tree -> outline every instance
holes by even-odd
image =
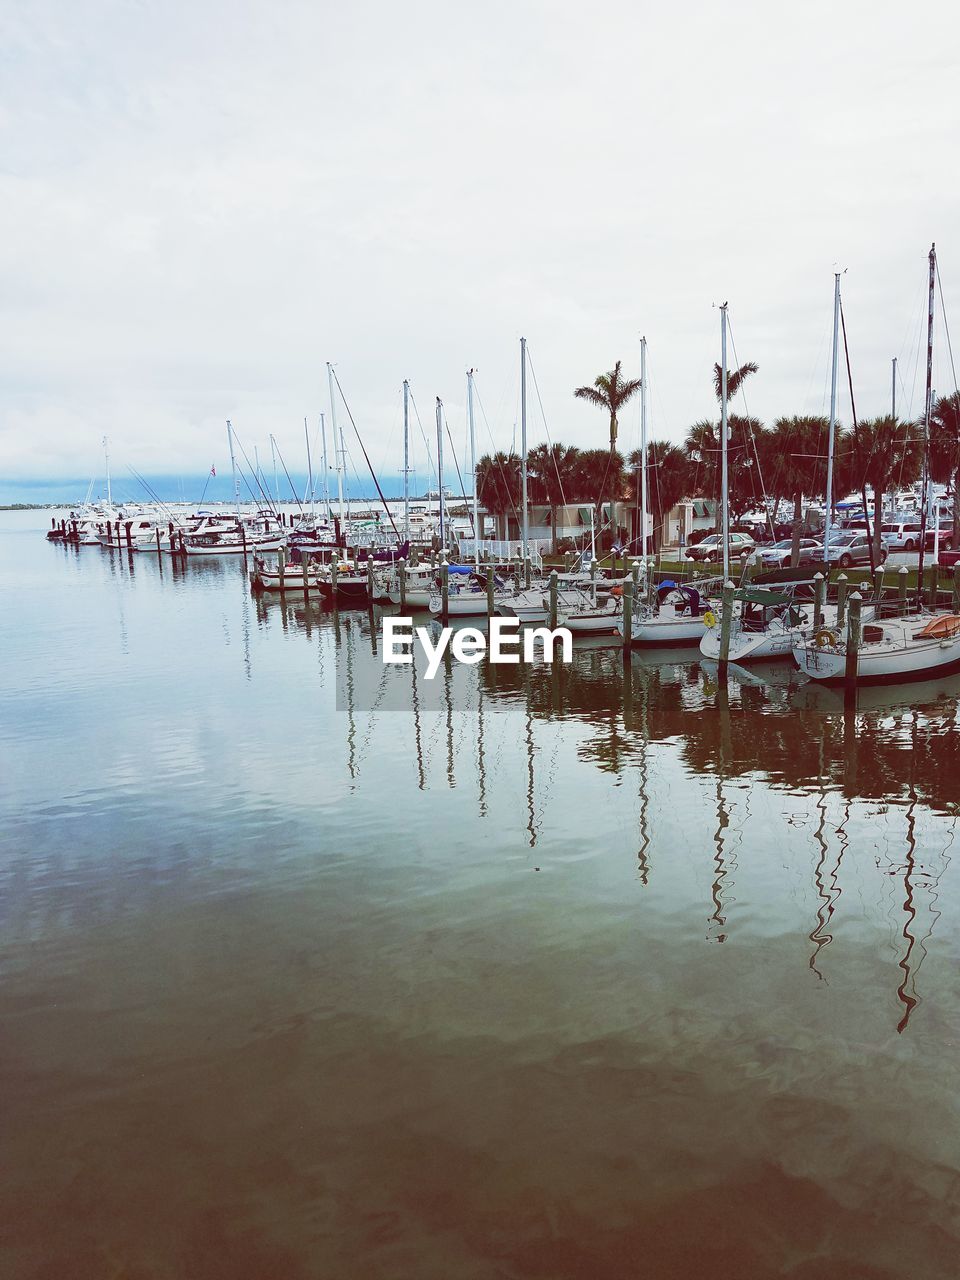
[[[791,566],[799,564],[803,516],[802,499],[825,492],[829,423],[825,418],[812,416],[794,416],[779,418],[771,431],[769,448],[770,474],[764,477],[775,498],[787,498],[793,501],[793,542],[791,552]]]
[[[931,409],[929,463],[931,477],[935,482],[948,485],[952,491],[953,503],[953,523],[950,545],[954,548],[960,547],[960,501],[957,496],[960,485],[960,393],[956,392],[949,396],[938,398]]]
[[[647,447],[647,488],[653,522],[652,538],[654,555],[658,552],[663,543],[666,517],[675,505],[690,494],[693,481],[694,467],[687,452],[682,446],[666,441],[649,441]],[[632,469],[634,490],[634,502],[639,503],[639,486],[641,482],[641,450],[636,450],[630,455],[629,464]],[[641,547],[645,555],[645,531],[641,531]]]
[[[641,384],[639,379],[624,379],[621,374],[621,363],[619,359],[609,373],[599,375],[591,386],[582,386],[574,390],[575,397],[583,399],[607,411],[610,416],[610,451],[612,455],[616,448],[619,411],[637,392]]]
[[[727,370],[727,394],[728,402],[736,394],[747,377],[758,372],[758,365],[753,362],[747,362],[734,371]],[[717,362],[714,366],[714,387],[717,401],[722,403],[722,366]]]
[[[547,505],[550,510],[553,554],[557,553],[557,509],[573,498],[577,475],[576,468],[580,451],[574,446],[567,446],[559,443],[550,445],[544,443],[536,446],[528,452],[529,493],[532,501]]]
[[[857,491],[863,494],[865,505],[867,486],[874,491],[874,517],[871,530],[873,547],[873,563],[879,563],[880,555],[883,496],[886,491],[912,483],[919,477],[922,466],[922,444],[916,427],[888,415],[857,423],[856,427],[842,434],[838,442],[835,470],[835,493]]]
[[[735,518],[762,500],[764,489],[757,467],[757,455],[762,456],[762,445],[765,429],[758,419],[732,414],[728,419],[728,501],[731,514]],[[702,419],[687,430],[684,447],[693,467],[691,487],[694,492],[709,493],[715,502],[719,513],[722,482],[721,439],[720,424]]]
[[[599,449],[579,451],[574,468],[573,487],[576,501],[591,502],[595,511],[595,525],[599,539],[603,524],[602,509],[604,502],[614,502],[622,500],[626,483],[624,458],[618,452]]]
[[[498,532],[502,533],[502,541],[507,539],[507,524],[510,514],[516,516],[522,502],[521,489],[521,458],[515,453],[496,452],[493,456],[485,455],[478,461],[476,472],[477,495],[479,503],[496,518]]]

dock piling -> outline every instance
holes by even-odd
[[[822,626],[826,593],[826,579],[824,574],[818,572],[814,577],[815,588],[814,609],[814,631],[819,630]]]
[[[861,612],[862,600],[859,592],[854,591],[849,599],[849,614],[847,626],[845,673],[845,687],[847,695],[855,693],[858,673],[858,658],[862,632],[861,623]]]
[[[441,562],[440,567],[441,589],[441,622],[446,626],[449,620],[449,567],[445,556]]]
[[[908,611],[908,603],[907,599],[908,589],[908,576],[909,572],[906,565],[901,565],[898,571],[898,603],[900,616],[905,616]]]
[[[405,612],[406,608],[406,579],[407,569],[405,559],[401,558],[397,567],[401,612]]]
[[[837,627],[841,628],[845,625],[846,612],[846,608],[849,586],[848,580],[846,574],[841,573],[837,580]]]
[[[626,586],[630,579],[625,579],[625,587],[622,600],[623,608],[623,650],[625,662],[630,662],[630,653],[632,642],[632,626],[634,597],[633,588]]]
[[[555,569],[551,571],[549,578],[549,628],[554,631],[557,627],[558,603],[558,575]]]

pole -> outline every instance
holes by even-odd
[[[308,467],[308,478],[310,494],[311,512],[311,518],[315,524],[314,484],[312,470],[312,463],[309,436],[307,417],[305,416],[304,421],[304,425],[306,448]]]
[[[342,525],[345,519],[343,488],[343,454],[342,431],[340,431],[340,453],[336,468],[337,472],[339,516]],[[337,428],[332,368],[332,363],[327,361],[328,381],[335,459],[337,458]]]
[[[721,684],[726,682],[735,591],[733,581],[725,580],[722,594],[720,647],[719,652],[718,677]]]
[[[270,439],[274,480],[274,488],[276,501],[279,509],[280,498],[278,482],[277,461],[275,438],[271,432]]]
[[[475,557],[475,565],[479,571],[480,561],[480,538],[477,483],[473,386],[474,369],[470,369],[467,374],[468,422],[469,426],[471,469],[473,480],[473,520]]]
[[[409,381],[404,378],[403,385],[403,501],[404,523],[404,540],[409,541],[410,534],[409,515]]]
[[[917,588],[917,598],[918,608],[922,606],[922,594],[927,513],[929,498],[929,450],[932,385],[933,334],[934,316],[936,268],[935,244],[932,244],[928,258],[929,266],[927,352],[924,422],[924,449],[922,479],[922,507],[919,549]]]
[[[320,419],[323,477],[323,497],[327,522],[331,521],[331,513],[329,489],[329,476],[325,416],[321,411]]]
[[[522,491],[522,551],[525,559],[528,553],[529,519],[528,507],[527,438],[526,391],[526,339],[521,337],[521,469]]]
[[[112,507],[111,483],[109,453],[109,445],[108,436],[103,436],[103,444],[105,459],[106,485],[107,491],[107,501],[108,507]]]
[[[828,546],[831,532],[833,495],[833,472],[836,418],[839,336],[840,292],[840,273],[836,272],[835,278],[833,337],[830,412],[824,529],[824,560],[829,574]]]
[[[640,438],[641,462],[641,555],[645,560],[647,552],[648,479],[647,474],[647,384],[646,361],[646,339],[644,335],[641,339],[641,424]]]
[[[892,376],[891,399],[891,416],[896,420],[896,386],[897,364],[897,357],[892,357]]]
[[[629,653],[632,643],[633,591],[625,588],[623,596],[623,611],[622,615],[623,629],[623,649],[625,654]]]
[[[721,533],[723,549],[723,578],[725,583],[729,578],[729,514],[728,491],[728,401],[727,344],[727,302],[721,305],[721,359],[722,363],[721,382],[721,460],[722,467],[721,484]],[[724,676],[727,664],[723,660]]]
[[[440,539],[441,547],[445,548],[444,506],[443,489],[443,452],[442,429],[442,400],[437,396],[436,404],[437,450],[437,461],[439,505]]]
[[[549,628],[554,631],[557,627],[558,603],[558,575],[555,569],[551,571],[549,579]]]
[[[240,498],[239,491],[239,484],[236,469],[232,424],[230,420],[227,420],[228,439],[234,490],[235,503],[239,517]]]

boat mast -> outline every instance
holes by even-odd
[[[644,335],[641,339],[641,438],[640,444],[641,454],[641,555],[645,560],[647,552],[648,479],[647,474],[647,384],[646,361],[646,339]]]
[[[437,464],[439,499],[439,513],[441,550],[445,552],[444,504],[443,489],[443,456],[442,433],[442,400],[436,396],[437,459]]]
[[[828,547],[831,533],[833,495],[833,475],[836,417],[838,364],[840,297],[840,272],[835,272],[833,336],[830,413],[828,439],[828,448],[824,529],[824,559],[827,575],[829,575]]]
[[[923,588],[924,554],[930,490],[929,456],[930,422],[932,403],[932,375],[936,266],[935,244],[932,244],[929,254],[929,274],[927,352],[924,422],[924,448],[922,478],[922,508],[919,547],[917,590],[918,607],[922,606]]]
[[[326,433],[324,413],[320,412],[320,423],[322,454],[323,478],[323,497],[327,522],[331,520],[331,513],[329,489],[329,474]]]
[[[314,484],[313,480],[311,455],[307,417],[305,415],[304,422],[304,427],[308,468],[308,475],[311,509],[311,519],[315,524]]]
[[[527,551],[527,545],[530,539],[530,513],[526,498],[526,338],[520,338],[520,479],[524,495],[522,495],[522,511],[524,511],[524,563],[526,563]]]
[[[107,501],[108,507],[112,507],[111,482],[109,456],[109,444],[108,437],[105,435],[102,440],[105,458],[106,483],[107,493]]]
[[[723,580],[725,584],[729,579],[729,514],[728,491],[728,384],[727,361],[727,302],[721,305],[721,445],[721,533],[723,548]]]
[[[892,374],[891,397],[891,415],[895,420],[897,411],[896,406],[896,387],[897,365],[897,357],[892,357]]]
[[[232,422],[228,419],[226,422],[228,434],[228,439],[234,490],[235,501],[238,515],[240,503],[239,484],[236,468],[233,438]]]
[[[327,361],[328,383],[334,444],[335,461],[337,458],[337,428],[332,367],[331,362]],[[343,473],[343,438],[341,429],[340,436],[340,449],[339,460],[336,467],[337,473],[339,516],[342,525],[344,518]]]
[[[479,571],[480,559],[480,534],[479,527],[475,435],[473,382],[474,372],[472,367],[467,373],[467,397],[471,468],[473,479],[473,520],[475,563]]]
[[[410,534],[409,513],[409,380],[404,378],[403,385],[403,501],[404,523],[404,540],[409,541]]]

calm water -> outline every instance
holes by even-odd
[[[252,599],[238,560],[188,565],[43,542],[44,513],[0,516],[0,781],[1,1273],[12,1280],[252,1280],[261,1278],[595,1280],[617,1277],[956,1277],[960,1252],[960,1136],[956,1091],[960,1020],[959,680],[863,695],[858,717],[780,668],[735,678],[723,696],[693,661],[635,655],[625,678],[619,650],[590,644],[567,670],[462,667],[410,688],[399,708],[376,692],[385,678],[367,616]]]

